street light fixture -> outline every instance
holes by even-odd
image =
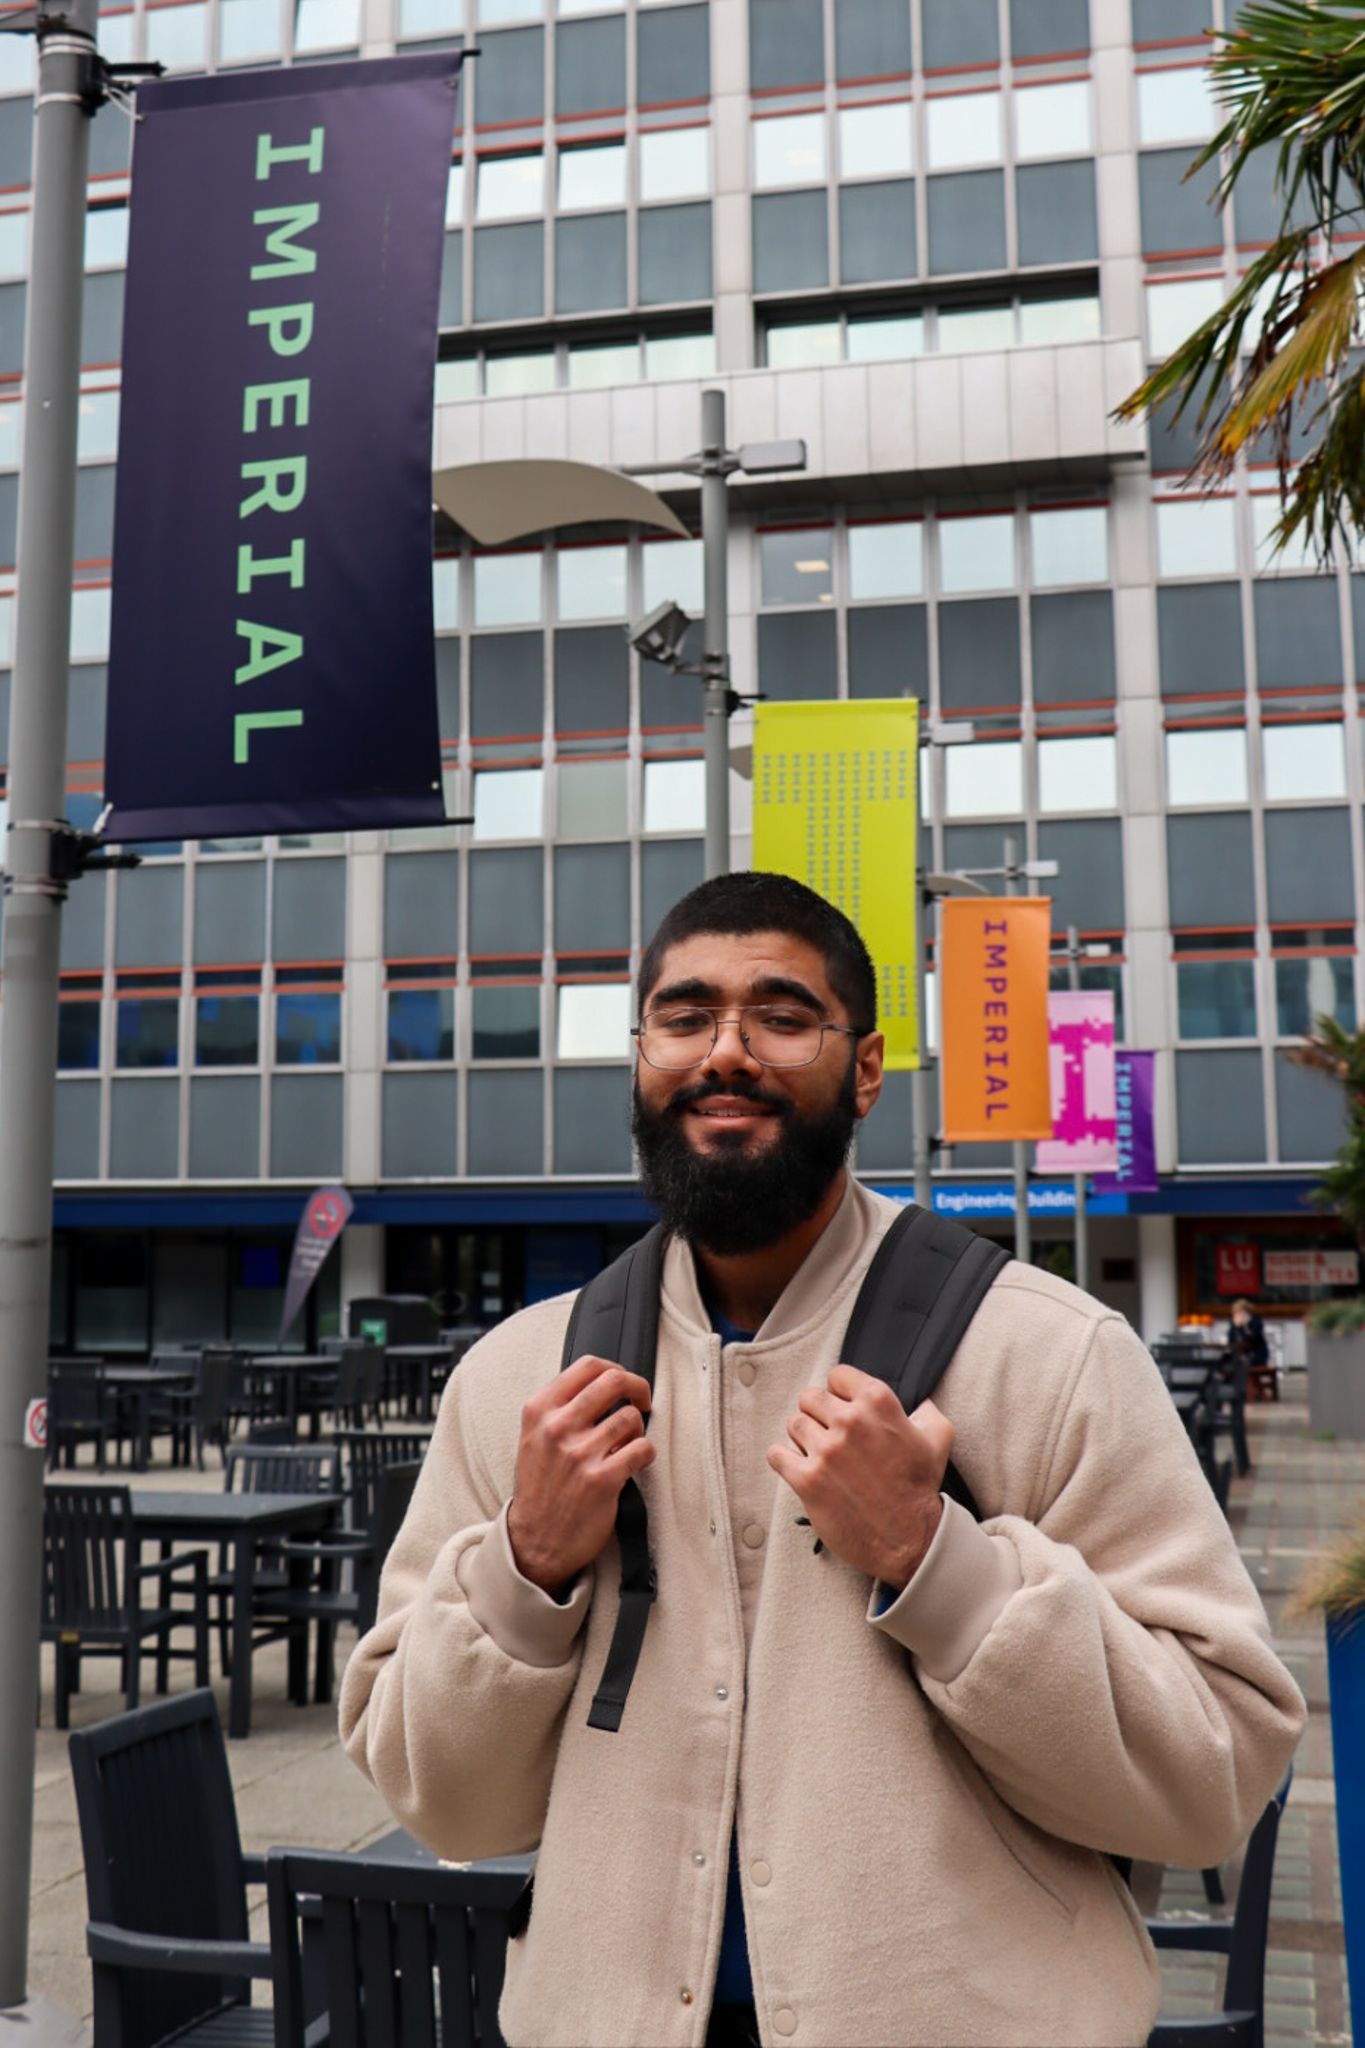
[[[692,622],[688,614],[674,601],[667,599],[629,629],[630,645],[642,658],[677,672],[684,670],[681,654],[683,644]]]

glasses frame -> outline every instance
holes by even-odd
[[[710,1044],[700,1057],[682,1066],[659,1066],[649,1056],[645,1048],[645,1038],[651,1012],[647,1012],[630,1031],[642,1059],[655,1071],[669,1073],[691,1072],[708,1062],[717,1045],[722,1027],[727,1023],[734,1021],[746,1053],[759,1065],[777,1071],[799,1070],[817,1062],[823,1051],[825,1033],[832,1032],[857,1039],[866,1034],[857,1028],[826,1021],[819,1021],[819,1043],[809,1059],[791,1062],[773,1062],[762,1057],[752,1048],[743,1020],[751,1011],[773,1008],[771,1001],[725,1010],[702,1004],[681,1006],[707,1012],[712,1016],[712,1036]]]

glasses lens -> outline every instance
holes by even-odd
[[[715,1020],[708,1010],[679,1008],[654,1010],[642,1022],[639,1041],[643,1056],[651,1065],[661,1069],[684,1069],[700,1064],[709,1054],[715,1035]]]
[[[783,1003],[749,1009],[745,1020],[747,1040],[754,1056],[764,1064],[772,1067],[799,1066],[812,1062],[819,1053],[822,1033],[821,1020],[816,1013],[795,1004]]]

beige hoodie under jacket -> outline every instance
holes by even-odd
[[[558,1371],[570,1296],[528,1308],[483,1338],[453,1374],[411,1508],[383,1576],[378,1622],[349,1662],[340,1703],[344,1743],[404,1824],[443,1857],[464,1860],[541,1846],[529,1929],[511,1947],[501,2023],[513,2048],[699,2048],[707,2031],[734,1829],[763,2048],[1142,2044],[1159,2004],[1156,1960],[1107,1851],[1198,1868],[1222,1859],[1245,1837],[1291,1759],[1304,1703],[1271,1648],[1262,1607],[1156,1370],[1126,1322],[1065,1282],[1012,1262],[987,1295],[934,1398],[956,1427],[955,1458],[986,1520],[948,1503],[929,1554],[894,1603],[798,1527],[801,1504],[764,1462],[803,1388],[826,1381],[874,1246],[898,1211],[852,1182],[835,1218],[751,1344],[722,1346],[700,1301],[691,1254],[676,1241],[667,1249],[651,1434],[659,1456],[642,1480],[660,1589],[619,1733],[586,1726],[617,1610],[614,1544],[560,1606],[518,1574],[505,1531],[523,1401]]]

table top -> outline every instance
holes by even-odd
[[[273,1371],[299,1369],[317,1370],[335,1367],[338,1362],[334,1356],[327,1354],[291,1354],[253,1355],[246,1361],[252,1369],[267,1368]]]
[[[385,1349],[389,1357],[418,1361],[424,1359],[437,1359],[447,1357],[455,1347],[450,1343],[433,1342],[429,1344],[387,1345]]]
[[[129,1387],[156,1385],[192,1384],[197,1376],[193,1368],[188,1366],[184,1368],[141,1366],[106,1366],[102,1372],[106,1384]]]
[[[265,1493],[195,1493],[133,1487],[131,1494],[133,1518],[139,1529],[157,1533],[168,1531],[226,1536],[238,1531],[257,1531],[302,1524],[312,1520],[327,1522],[343,1504],[343,1494]]]

